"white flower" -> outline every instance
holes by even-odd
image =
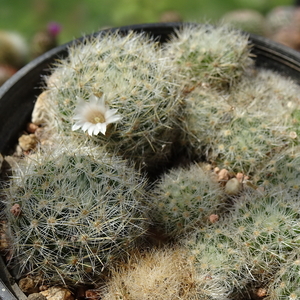
[[[93,95],[88,99],[88,102],[84,101],[83,99],[79,98],[78,105],[75,110],[75,114],[73,118],[76,121],[72,128],[73,131],[81,128],[84,132],[87,131],[89,135],[98,135],[100,131],[104,136],[106,132],[107,125],[115,122],[121,119],[120,115],[116,114],[117,110],[115,109],[110,109],[105,105],[105,101],[103,97],[99,98]]]

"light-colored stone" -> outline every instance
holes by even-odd
[[[26,126],[26,131],[29,133],[35,133],[36,131],[39,127],[39,126],[33,123],[28,123]]]
[[[219,220],[219,216],[216,214],[211,214],[209,217],[210,224],[211,223],[215,223]]]
[[[10,212],[16,217],[20,216],[22,212],[21,207],[17,202],[16,204],[15,204],[10,208]]]
[[[30,300],[47,300],[46,296],[45,296],[40,293],[32,293],[34,294],[30,294],[27,299]]]
[[[71,291],[66,288],[62,287],[52,287],[42,292],[40,292],[40,293],[45,296],[47,300],[73,300],[75,299],[71,292]]]
[[[237,178],[232,178],[226,182],[225,189],[225,193],[229,195],[236,195],[241,191],[242,185]]]
[[[19,282],[19,288],[25,293],[29,294],[33,293],[37,293],[39,290],[37,284],[33,278],[29,277],[24,277],[26,278],[21,278]]]
[[[90,289],[86,291],[85,294],[86,299],[92,300],[96,300],[101,299],[101,295],[100,290],[94,289]]]
[[[24,151],[27,151],[35,149],[35,148],[38,143],[38,139],[35,134],[28,134],[30,135],[24,134],[18,139],[19,145]]]
[[[41,125],[45,126],[50,123],[49,122],[51,118],[49,114],[50,107],[48,102],[47,99],[49,92],[50,91],[45,91],[41,93],[37,99],[32,114],[32,123],[36,124],[37,125]]]

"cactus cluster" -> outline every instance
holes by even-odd
[[[45,279],[56,282],[59,277],[66,283],[88,283],[97,281],[107,266],[110,275],[104,299],[206,299],[238,299],[249,296],[257,288],[261,288],[271,295],[281,293],[276,286],[280,281],[280,266],[287,264],[289,284],[294,284],[293,266],[288,265],[295,255],[294,249],[298,247],[299,221],[299,129],[300,113],[299,88],[296,83],[273,72],[254,68],[247,36],[225,26],[186,25],[176,31],[164,45],[145,34],[130,32],[125,35],[115,32],[106,32],[70,46],[68,58],[58,61],[47,81],[45,92],[38,99],[33,115],[37,125],[42,125],[47,141],[19,165],[14,168],[14,175],[4,194],[6,205],[5,215],[11,232],[14,259],[20,264],[20,274],[42,274]],[[136,243],[145,232],[163,234],[162,240],[173,244],[173,248],[140,253]],[[111,262],[119,262],[125,253],[132,254],[127,264],[111,269]],[[141,245],[151,248],[154,234]],[[178,244],[185,249],[184,254],[177,249]],[[177,260],[186,260],[186,264],[176,264]]]
[[[241,197],[236,199],[229,211],[215,224],[198,229],[193,235],[186,240],[186,244],[195,258],[197,270],[202,274],[204,271],[211,276],[211,279],[226,287],[230,299],[240,299],[240,297],[247,297],[257,289],[263,289],[267,291],[268,287],[272,289],[276,288],[278,293],[278,281],[283,280],[281,267],[290,263],[298,244],[299,226],[299,204],[296,196],[276,187],[263,192],[250,189],[244,192]],[[291,289],[297,285],[291,282]]]
[[[244,192],[242,198],[235,202],[232,208],[231,214],[229,215],[230,223],[228,227],[229,231],[235,230],[234,234],[240,248],[247,250],[249,267],[251,264],[251,272],[255,279],[262,283],[270,279],[281,263],[285,262],[295,247],[297,248],[300,225],[298,221],[299,217],[299,204],[296,197],[292,194],[275,186],[265,190],[264,192],[252,191]]]
[[[20,266],[20,274],[28,273],[41,275],[45,280],[80,283],[93,281],[109,263],[136,245],[137,239],[144,234],[147,228],[147,209],[141,205],[145,197],[145,187],[146,181],[129,165],[118,157],[108,155],[101,149],[91,149],[81,146],[60,144],[59,150],[53,152],[42,150],[22,163],[14,174],[14,178],[6,192],[6,216],[9,222],[14,244],[13,255],[17,260]]]

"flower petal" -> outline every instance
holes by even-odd
[[[75,123],[72,127],[72,131],[74,131],[82,127],[82,126],[77,123]]]
[[[93,133],[94,135],[98,135],[100,131],[100,130],[97,125],[96,127],[95,125]]]
[[[92,136],[94,133],[94,129],[97,127],[93,126],[90,126],[88,130],[88,134]]]
[[[82,127],[82,130],[85,131],[89,129],[91,127],[93,127],[93,124],[89,122],[85,122]]]
[[[87,131],[89,135],[98,135],[100,131],[104,135],[105,135],[108,124],[119,121],[122,118],[121,115],[116,114],[118,109],[109,109],[105,104],[105,100],[104,96],[100,98],[92,94],[87,101],[77,96],[77,106],[74,111],[73,121],[74,119],[76,123],[72,125],[72,130],[82,129],[85,133]],[[105,121],[94,124],[95,116],[99,113],[104,117]]]
[[[107,125],[106,123],[98,123],[97,126],[100,131],[104,136],[106,132],[106,126],[107,128],[106,124]]]
[[[107,119],[106,123],[108,124],[113,123],[119,121],[122,117],[119,115],[116,115],[112,116],[108,119]]]
[[[116,114],[117,113],[117,109],[110,109],[106,110],[105,114],[105,118],[107,119]]]

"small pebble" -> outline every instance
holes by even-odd
[[[35,133],[36,131],[39,127],[39,126],[33,123],[28,123],[26,126],[26,131],[29,133]]]
[[[47,105],[47,101],[46,100],[48,96],[48,91],[45,91],[41,93],[37,99],[32,114],[32,120],[31,118],[32,123],[36,124],[37,125],[43,125],[48,124],[49,120],[50,120],[49,113],[49,109]]]
[[[261,298],[268,296],[267,295],[267,290],[264,288],[259,288],[257,291],[257,296]]]
[[[85,293],[85,297],[88,299],[92,300],[96,300],[101,299],[100,296],[101,296],[99,290],[93,289],[89,289],[91,290],[87,290]]]
[[[218,181],[221,182],[226,182],[230,179],[230,175],[228,170],[224,169],[220,169],[222,170],[218,171],[217,175],[218,177]]]
[[[55,287],[50,287],[48,290],[42,291],[40,293],[45,296],[46,296],[47,300],[73,300],[75,299],[72,294],[71,291],[66,288],[53,286]]]
[[[225,193],[229,195],[237,195],[240,191],[242,187],[242,185],[237,178],[233,178],[229,180],[228,180],[225,186]]]
[[[48,298],[40,293],[34,293],[30,294],[27,298],[29,300],[48,300],[46,299]]]
[[[15,204],[10,208],[10,212],[16,217],[20,216],[22,212],[21,207],[19,204]]]
[[[24,134],[18,139],[19,145],[22,149],[24,151],[29,151],[35,149],[36,145],[38,144],[38,140],[35,134],[31,134],[27,135]]]
[[[21,278],[19,282],[19,287],[24,293],[28,294],[37,293],[38,291],[39,290],[37,285],[33,278],[29,277],[24,277],[26,278]]]
[[[219,219],[219,216],[216,214],[211,214],[209,217],[209,221],[212,223],[216,223]]]

